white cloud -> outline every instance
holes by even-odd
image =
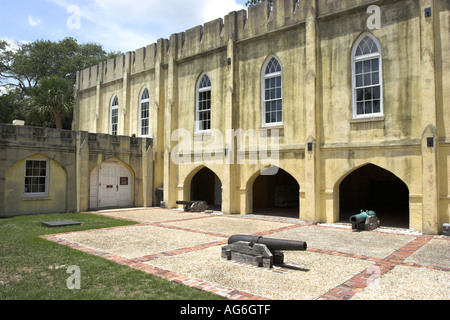
[[[29,15],[28,16],[28,24],[33,27],[34,27],[38,26],[41,22],[42,21],[38,18],[34,18],[31,14]]]
[[[155,42],[160,38],[169,38],[171,34],[180,32],[218,18],[222,18],[230,12],[245,9],[243,5],[237,4],[235,0],[145,0],[83,0],[76,3],[81,8],[81,27],[78,31],[79,35],[85,37],[84,41],[100,43],[108,50],[132,51]],[[66,9],[72,3],[67,0],[48,0]]]
[[[203,1],[203,15],[205,22],[213,20],[218,18],[222,18],[230,12],[234,11],[238,11],[246,8],[242,5],[237,4],[234,0],[227,1],[221,0],[211,0],[207,1]]]
[[[6,42],[6,48],[4,49],[11,51],[17,51],[20,47],[20,43],[17,43],[12,39],[8,37],[1,37],[0,40],[2,40]]]

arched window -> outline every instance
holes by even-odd
[[[366,33],[361,36],[356,42],[352,51],[352,73],[353,107],[353,118],[359,118],[379,116],[383,115],[382,73],[382,64],[381,47],[376,38],[371,35]]]
[[[110,134],[113,135],[118,135],[118,117],[119,101],[116,95],[112,100],[110,108]]]
[[[198,82],[197,87],[196,117],[196,131],[207,131],[211,129],[211,81],[207,74],[203,74]]]
[[[147,88],[145,88],[140,98],[139,119],[139,135],[142,136],[148,136],[149,134],[149,92]]]
[[[283,120],[282,91],[282,69],[280,61],[277,58],[273,57],[266,62],[263,69],[262,80],[262,121],[263,125],[278,125],[282,124]]]

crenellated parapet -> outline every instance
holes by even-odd
[[[156,67],[157,63],[167,64],[169,52],[175,45],[176,51],[174,55],[178,61],[190,58],[216,50],[226,49],[229,38],[236,42],[248,40],[288,28],[304,24],[308,14],[319,18],[341,13],[348,10],[380,2],[377,0],[275,0],[271,3],[267,1],[251,6],[247,10],[243,10],[231,12],[222,19],[220,18],[175,34],[171,35],[170,39],[161,39],[157,42],[131,52],[126,53],[81,71],[78,74],[77,89],[82,91],[94,87],[99,83],[107,83],[123,79],[124,72],[133,75],[148,71]]]

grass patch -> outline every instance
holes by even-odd
[[[44,235],[130,225],[137,223],[90,214],[80,213],[78,214],[59,214],[32,216],[28,216],[0,219],[0,300],[214,300],[222,298],[212,294],[168,281],[96,256],[91,255],[39,238]],[[67,273],[68,267],[74,265],[79,266],[81,271],[81,290],[68,290],[67,285],[67,279],[72,275]],[[47,229],[41,226],[42,221],[73,220],[83,223],[82,225]]]

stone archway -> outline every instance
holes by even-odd
[[[409,190],[406,184],[399,178],[389,171],[372,164],[367,164],[355,170],[346,176],[339,185],[339,220],[343,222],[348,222],[351,215],[358,213],[362,210],[374,210],[380,219],[381,225],[394,227],[409,228]]]
[[[199,200],[206,201],[209,208],[219,211],[221,210],[222,202],[222,185],[221,181],[217,175],[213,171],[206,167],[203,167],[193,176],[190,185],[190,200]]]
[[[249,197],[251,197],[253,212],[255,214],[299,218],[299,212],[300,208],[299,201],[299,193],[300,187],[296,179],[291,174],[280,168],[273,174],[261,174],[255,177]]]

